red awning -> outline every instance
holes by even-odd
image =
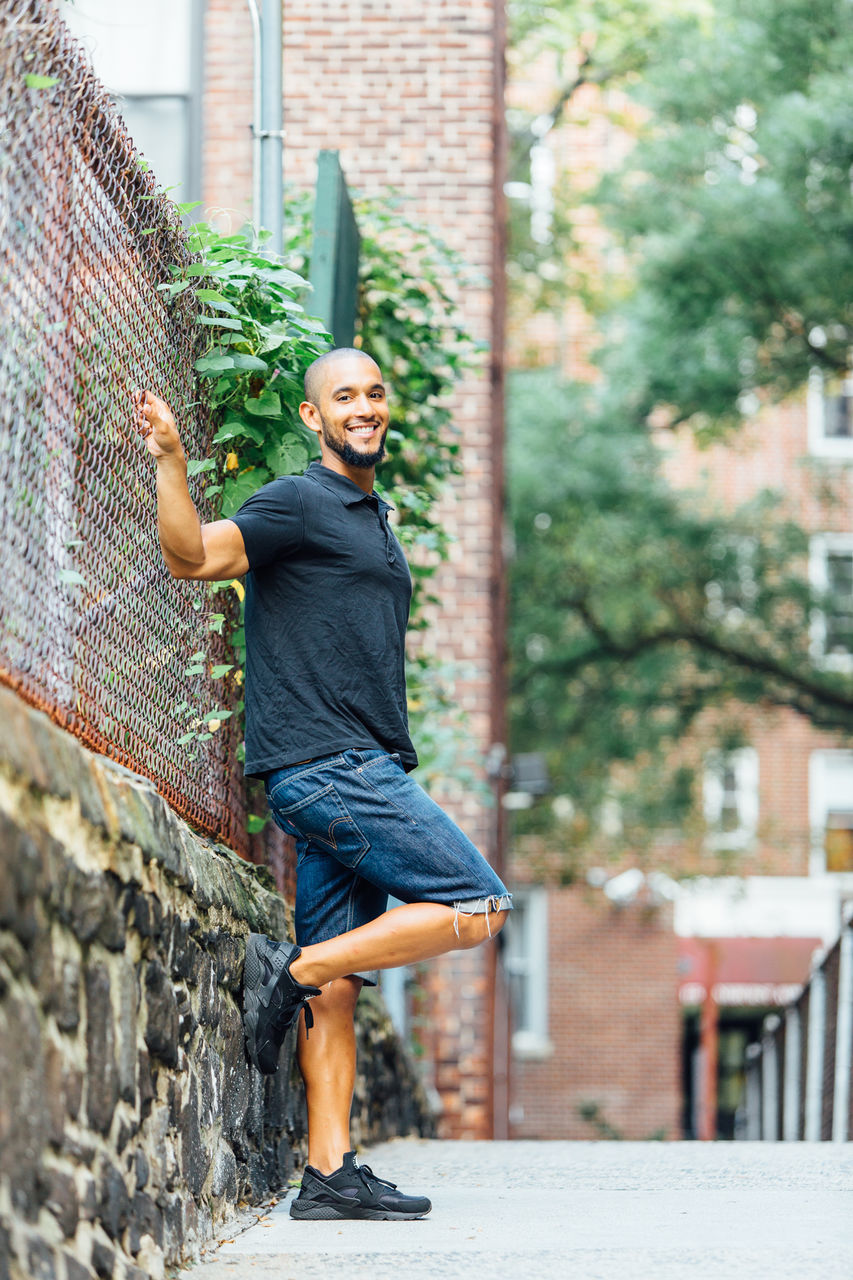
[[[709,994],[718,1005],[733,1007],[763,1007],[784,1005],[795,999],[808,977],[813,953],[823,945],[820,938],[783,937],[765,938],[729,937],[725,938],[682,937],[678,939],[679,998],[683,1006],[703,1004]]]

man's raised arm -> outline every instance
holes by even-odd
[[[158,534],[164,560],[172,576],[183,579],[219,580],[242,576],[249,568],[242,535],[237,525],[228,519],[202,525],[188,490],[186,458],[173,415],[165,402],[147,390],[134,393],[138,427],[157,466]]]

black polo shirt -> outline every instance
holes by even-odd
[[[245,621],[246,643],[246,774],[257,777],[273,769],[348,748],[378,748],[399,755],[406,770],[414,769],[418,760],[409,735],[405,683],[405,641],[412,587],[405,555],[388,522],[389,505],[373,493],[368,495],[344,476],[313,461],[304,475],[277,478],[254,493],[232,518],[241,530],[250,568],[246,578]]]

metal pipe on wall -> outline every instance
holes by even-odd
[[[256,227],[260,225],[261,193],[261,88],[262,70],[261,55],[262,43],[260,15],[256,0],[247,0],[253,29],[253,108],[252,131],[252,171],[253,179],[252,220]]]
[[[272,234],[268,246],[272,254],[281,255],[283,250],[283,115],[282,52],[282,0],[263,0],[262,13],[261,190],[260,222]]]
[[[253,217],[256,225],[271,232],[267,247],[269,252],[280,256],[283,251],[283,137],[282,18],[282,0],[263,0],[260,12],[256,0],[248,0],[254,35],[253,204]]]

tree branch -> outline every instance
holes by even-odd
[[[788,705],[813,718],[818,708],[835,715],[834,722],[840,727],[848,727],[853,716],[853,691],[831,686],[809,675],[789,668],[769,655],[751,652],[724,643],[710,634],[689,625],[669,626],[647,634],[634,636],[629,642],[617,640],[594,614],[585,598],[566,604],[579,615],[597,641],[596,645],[568,659],[541,662],[538,666],[565,674],[576,672],[602,658],[612,658],[629,662],[652,650],[679,643],[685,643],[700,651],[716,656],[736,668],[769,677],[787,687],[788,693],[777,693],[771,688],[762,692],[762,697],[776,705]]]

